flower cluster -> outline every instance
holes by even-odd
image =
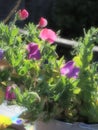
[[[97,63],[93,63],[92,58],[93,60],[93,55],[92,51],[93,45],[94,40],[97,40],[93,36],[97,35],[98,30],[94,29],[90,30],[82,41],[79,41],[79,46],[76,47],[74,51],[75,52],[72,59],[68,61],[68,60],[65,61],[64,57],[60,58],[56,52],[56,44],[54,44],[58,36],[57,36],[56,32],[46,26],[49,24],[45,18],[41,17],[37,25],[30,23],[24,27],[22,32],[15,24],[9,25],[5,25],[2,23],[0,23],[0,35],[1,33],[0,42],[0,74],[1,72],[0,80],[1,86],[5,94],[5,100],[12,103],[16,103],[25,107],[26,107],[30,115],[29,120],[30,118],[37,119],[50,118],[61,119],[72,122],[73,121],[83,121],[86,119],[87,122],[93,122],[98,121],[98,106],[97,102],[98,98],[98,91],[97,84],[98,82]],[[29,13],[24,9],[17,12],[16,18],[23,20],[29,17]],[[95,115],[91,112],[95,111]]]

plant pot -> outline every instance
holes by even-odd
[[[54,120],[52,120],[48,122],[36,121],[34,125],[34,130],[98,130],[98,124],[92,124],[78,123],[78,122],[71,124],[73,123],[67,123],[60,121]]]
[[[19,125],[13,124],[12,125],[5,129],[6,130],[26,130],[23,125]]]

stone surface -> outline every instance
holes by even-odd
[[[75,123],[71,124],[73,123],[68,123],[55,120],[51,120],[51,121],[45,123],[40,121],[35,123],[34,128],[34,130],[98,130],[98,124],[91,125],[91,124],[80,123],[76,122],[78,123]]]

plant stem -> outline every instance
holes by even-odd
[[[8,16],[2,21],[6,24],[14,13],[15,13],[19,6],[22,0],[18,0],[16,4],[13,9],[9,12]]]

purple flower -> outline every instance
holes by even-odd
[[[32,42],[27,45],[28,54],[28,58],[31,59],[39,60],[41,57],[40,51],[37,44],[36,43],[32,43]]]
[[[18,125],[22,125],[24,121],[23,119],[17,117],[19,116],[17,115],[11,118],[13,123]]]
[[[0,61],[4,56],[4,50],[0,49]]]
[[[75,66],[75,62],[74,61],[70,61],[68,62],[60,69],[61,75],[65,75],[69,78],[78,78],[79,71],[80,71],[79,67],[77,67]]]
[[[6,100],[11,100],[16,98],[15,93],[13,91],[14,87],[12,86],[7,86],[6,90],[5,95]]]

